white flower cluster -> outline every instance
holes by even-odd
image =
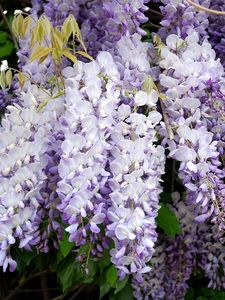
[[[223,174],[220,168],[219,149],[219,145],[208,125],[208,116],[206,112],[211,105],[205,101],[208,92],[207,87],[208,81],[220,78],[223,74],[223,69],[219,61],[215,60],[215,53],[209,43],[205,41],[200,45],[198,35],[195,31],[191,31],[184,41],[176,35],[169,35],[166,41],[167,45],[161,49],[161,53],[162,59],[159,64],[164,71],[160,76],[160,81],[167,99],[165,101],[166,112],[169,117],[169,127],[174,128],[175,136],[174,141],[167,140],[169,147],[171,157],[181,162],[179,175],[182,179],[185,186],[189,192],[188,197],[189,202],[197,204],[199,206],[197,220],[201,221],[205,220],[213,215],[213,221],[218,220],[223,228],[223,217],[220,210],[224,208],[225,185],[222,180]]]
[[[18,239],[20,248],[25,248],[29,250],[31,246],[38,243],[39,239],[37,213],[40,205],[38,200],[40,196],[40,191],[46,179],[43,170],[47,163],[44,155],[48,147],[48,142],[51,129],[51,123],[56,121],[56,116],[60,106],[57,100],[53,105],[49,105],[43,112],[37,113],[36,110],[38,102],[43,94],[36,87],[27,85],[27,92],[22,93],[21,98],[21,106],[18,105],[6,107],[8,111],[2,121],[2,127],[0,127],[0,219],[0,264],[5,271],[9,263],[12,271],[16,267],[16,263],[11,259],[10,252],[10,245],[14,244]]]
[[[156,138],[155,126],[161,121],[161,114],[155,111],[151,111],[147,116],[135,112],[131,112],[130,106],[123,104],[118,109],[118,122],[111,137],[112,151],[111,149],[110,167],[113,177],[109,180],[111,205],[108,210],[108,218],[111,224],[107,226],[107,235],[113,238],[115,242],[115,247],[110,252],[112,256],[112,261],[116,264],[120,271],[121,276],[131,273],[145,273],[151,269],[145,265],[151,258],[154,248],[154,244],[157,238],[155,219],[159,208],[158,201],[159,195],[161,191],[159,179],[164,172],[164,167],[165,159],[163,146],[155,146]]]

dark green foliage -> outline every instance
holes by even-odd
[[[179,222],[175,214],[164,204],[162,204],[158,214],[157,220],[157,224],[159,228],[163,230],[166,234],[170,236],[175,237],[176,235],[181,233]]]

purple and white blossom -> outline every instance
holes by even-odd
[[[114,115],[120,99],[119,98],[120,92],[117,87],[120,77],[116,66],[110,54],[106,52],[100,52],[95,61],[86,64],[79,62],[75,68],[69,67],[63,70],[63,73],[66,78],[65,83],[66,92],[65,103],[66,112],[60,121],[64,139],[61,146],[62,152],[58,169],[60,178],[57,191],[62,203],[57,208],[63,213],[62,217],[64,221],[70,225],[66,230],[70,235],[70,241],[74,241],[78,247],[87,242],[88,238],[93,245],[93,252],[95,248],[94,242],[100,243],[99,238],[100,229],[99,225],[105,223],[108,193],[106,183],[110,174],[108,167],[108,152],[111,146],[107,141],[115,125]],[[103,243],[96,248],[103,249],[106,245],[103,237]],[[105,81],[104,76],[107,76],[107,82]],[[90,234],[86,233],[90,230]]]
[[[200,225],[194,221],[193,206],[187,206],[181,201],[174,203],[173,208],[181,224],[181,229],[182,233],[174,239],[167,237],[163,235],[159,238],[157,247],[151,261],[151,271],[143,276],[143,282],[139,283],[135,274],[131,282],[134,289],[134,296],[138,299],[155,299],[153,300],[166,299],[170,300],[177,299],[184,299],[184,297],[188,287],[187,283],[196,265],[196,259],[198,251],[197,244],[199,240],[198,231]]]
[[[159,7],[163,16],[162,21],[159,23],[163,26],[157,31],[164,40],[171,34],[177,34],[180,38],[185,39],[188,35],[190,31],[194,30],[202,37],[207,36],[207,30],[209,22],[208,21],[208,14],[200,10],[196,10],[196,8],[191,5],[185,0],[160,0],[164,5]],[[210,4],[210,0],[201,0],[199,1],[195,1],[196,4],[201,4],[207,8]]]
[[[223,61],[223,21],[196,9],[185,0],[162,0],[159,5],[163,16],[158,33],[162,40],[156,45],[141,40],[144,32],[140,25],[147,21],[145,14],[152,2],[142,0],[44,1],[33,1],[33,18],[26,37],[19,39],[21,49],[18,53],[20,70],[26,74],[24,87],[14,83],[18,102],[11,105],[10,95],[7,90],[0,95],[0,107],[8,105],[0,126],[0,265],[4,270],[15,271],[16,263],[10,255],[11,247],[16,245],[27,250],[35,249],[45,252],[58,247],[60,241],[66,232],[74,246],[72,252],[77,260],[102,257],[108,251],[121,279],[130,274],[136,299],[184,299],[190,277],[195,269],[202,271],[211,288],[224,288],[225,270],[224,250],[225,192],[224,152],[225,144],[225,76],[224,69],[218,57]],[[70,14],[77,18],[88,51],[95,59],[89,63],[79,61],[71,67],[66,59],[55,68],[51,55],[42,63],[28,61],[31,53],[30,39],[36,16],[44,12],[51,20],[52,24],[60,29],[66,17]],[[160,205],[160,195],[163,190],[162,183],[166,158],[177,160],[179,179],[185,188],[184,199],[172,199],[170,206],[181,223],[181,233],[173,239],[158,230],[156,219]],[[196,1],[204,6],[218,9],[219,1],[207,1]],[[89,246],[88,253],[81,252],[85,245]],[[51,37],[45,36],[46,41]]]
[[[107,236],[111,237],[115,242],[115,246],[110,252],[112,257],[112,261],[120,271],[120,276],[122,277],[130,273],[138,273],[141,281],[141,274],[151,271],[146,264],[151,258],[154,251],[154,247],[157,237],[155,230],[156,226],[155,220],[159,206],[159,194],[161,193],[160,178],[164,171],[164,166],[165,160],[163,147],[154,145],[156,141],[156,135],[155,126],[161,121],[161,115],[155,111],[151,111],[147,117],[142,114],[136,113],[131,111],[128,105],[122,104],[118,110],[118,122],[111,137],[111,143],[113,146],[111,151],[112,157],[110,160],[110,170],[113,176],[109,180],[109,186],[111,190],[109,196],[111,200],[107,215],[110,223],[107,227]]]
[[[165,93],[166,99],[164,102],[169,119],[169,127],[174,128],[175,136],[174,140],[167,139],[171,157],[181,162],[179,171],[179,175],[188,191],[188,202],[197,204],[196,211],[198,220],[203,221],[209,218],[214,222],[220,222],[223,228],[223,214],[225,186],[222,180],[224,176],[221,166],[219,149],[219,145],[214,134],[210,132],[211,128],[208,125],[207,111],[210,105],[207,100],[207,82],[215,78],[219,78],[223,76],[223,70],[219,61],[215,60],[215,53],[208,42],[199,43],[198,35],[194,30],[183,40],[179,37],[175,35],[169,35],[166,41],[168,45],[161,49],[161,60],[159,64],[164,72],[159,77],[163,92]],[[180,46],[176,48],[178,42]]]
[[[224,35],[225,25],[224,16],[220,16],[212,14],[210,14],[209,17],[209,24],[208,28],[209,40],[221,61],[224,67],[225,59],[224,53],[225,47],[225,33]],[[223,1],[219,0],[213,0],[215,1],[211,1],[211,5],[210,8],[216,10],[221,11],[225,11],[225,5]]]
[[[48,96],[35,87],[27,83],[25,90],[21,92],[20,99],[20,105],[8,106],[6,114],[2,121],[2,125],[0,129],[1,140],[0,145],[0,217],[1,234],[0,245],[1,257],[0,264],[5,271],[9,263],[11,271],[15,269],[16,263],[11,259],[10,252],[10,248],[17,240],[19,243],[19,248],[31,249],[32,245],[36,245],[40,242],[39,231],[39,223],[37,215],[40,205],[38,200],[40,191],[43,186],[46,176],[43,171],[47,163],[44,157],[45,152],[48,146],[50,124],[55,121],[56,114],[61,105],[57,101],[52,105],[48,106],[44,112],[37,113],[36,110],[43,96]]]

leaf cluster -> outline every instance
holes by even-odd
[[[11,69],[6,70],[2,71],[0,73],[0,85],[3,90],[6,88],[10,88],[12,81],[12,73]]]
[[[13,21],[12,26],[13,31],[18,38],[24,38],[29,28],[31,32],[31,40],[30,44],[32,51],[30,57],[30,62],[37,60],[41,63],[51,54],[53,60],[56,64],[60,64],[63,56],[67,57],[70,60],[76,64],[77,60],[76,54],[79,54],[91,60],[93,59],[88,53],[83,41],[81,33],[77,22],[73,15],[69,15],[65,20],[61,29],[61,30],[56,27],[54,27],[46,16],[42,16],[31,26],[34,21],[31,16],[24,17],[21,13],[15,17]],[[75,51],[75,49],[70,49],[67,45],[71,36],[74,43],[76,39],[83,49],[83,51]]]

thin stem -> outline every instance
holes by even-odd
[[[64,81],[64,79],[62,75],[61,69],[59,65],[60,63],[61,65],[61,57],[58,51],[58,49],[56,45],[56,42],[54,36],[53,28],[51,28],[51,32],[52,48],[53,46],[56,50],[56,53],[59,64],[55,60],[53,56],[53,62],[56,73],[57,76],[58,74],[61,80],[61,84],[63,85],[63,87],[65,86]],[[61,89],[58,77],[56,76],[57,83],[58,89],[59,94],[61,90]]]
[[[91,251],[91,245],[92,245],[90,240],[90,245],[88,251],[86,262],[85,264],[86,268],[85,272],[88,274],[89,270],[88,269],[88,265],[90,257]]]
[[[53,300],[61,300],[65,299],[68,295],[69,294],[74,291],[80,288],[81,286],[81,284],[79,284],[73,287],[73,288],[66,292],[61,295],[58,296],[52,299]]]
[[[225,15],[225,11],[220,11],[207,8],[201,5],[197,4],[191,0],[186,0],[187,2],[199,10],[209,13],[215,14],[218,15]]]
[[[48,287],[48,283],[46,273],[43,273],[40,277],[40,281],[42,290],[43,300],[49,300],[50,298],[49,299]],[[43,258],[41,255],[41,266],[43,272]]]
[[[39,293],[43,292],[43,289],[39,288],[41,289],[20,289],[20,293],[34,293],[41,292]],[[47,288],[48,291],[59,291],[62,289],[58,288]]]
[[[152,27],[159,29],[161,28],[161,26],[153,23],[152,22],[148,22],[148,27],[150,25]]]
[[[10,34],[16,49],[18,50],[19,49],[17,41],[10,25],[7,18],[4,13],[3,7],[2,7],[0,3],[0,13],[9,30]]]
[[[84,284],[83,286],[79,286],[81,287],[67,300],[72,300],[76,299],[76,298],[85,288]]]
[[[149,7],[148,12],[151,12],[156,14],[160,16],[161,18],[163,15],[163,14],[156,10],[150,8]]]

